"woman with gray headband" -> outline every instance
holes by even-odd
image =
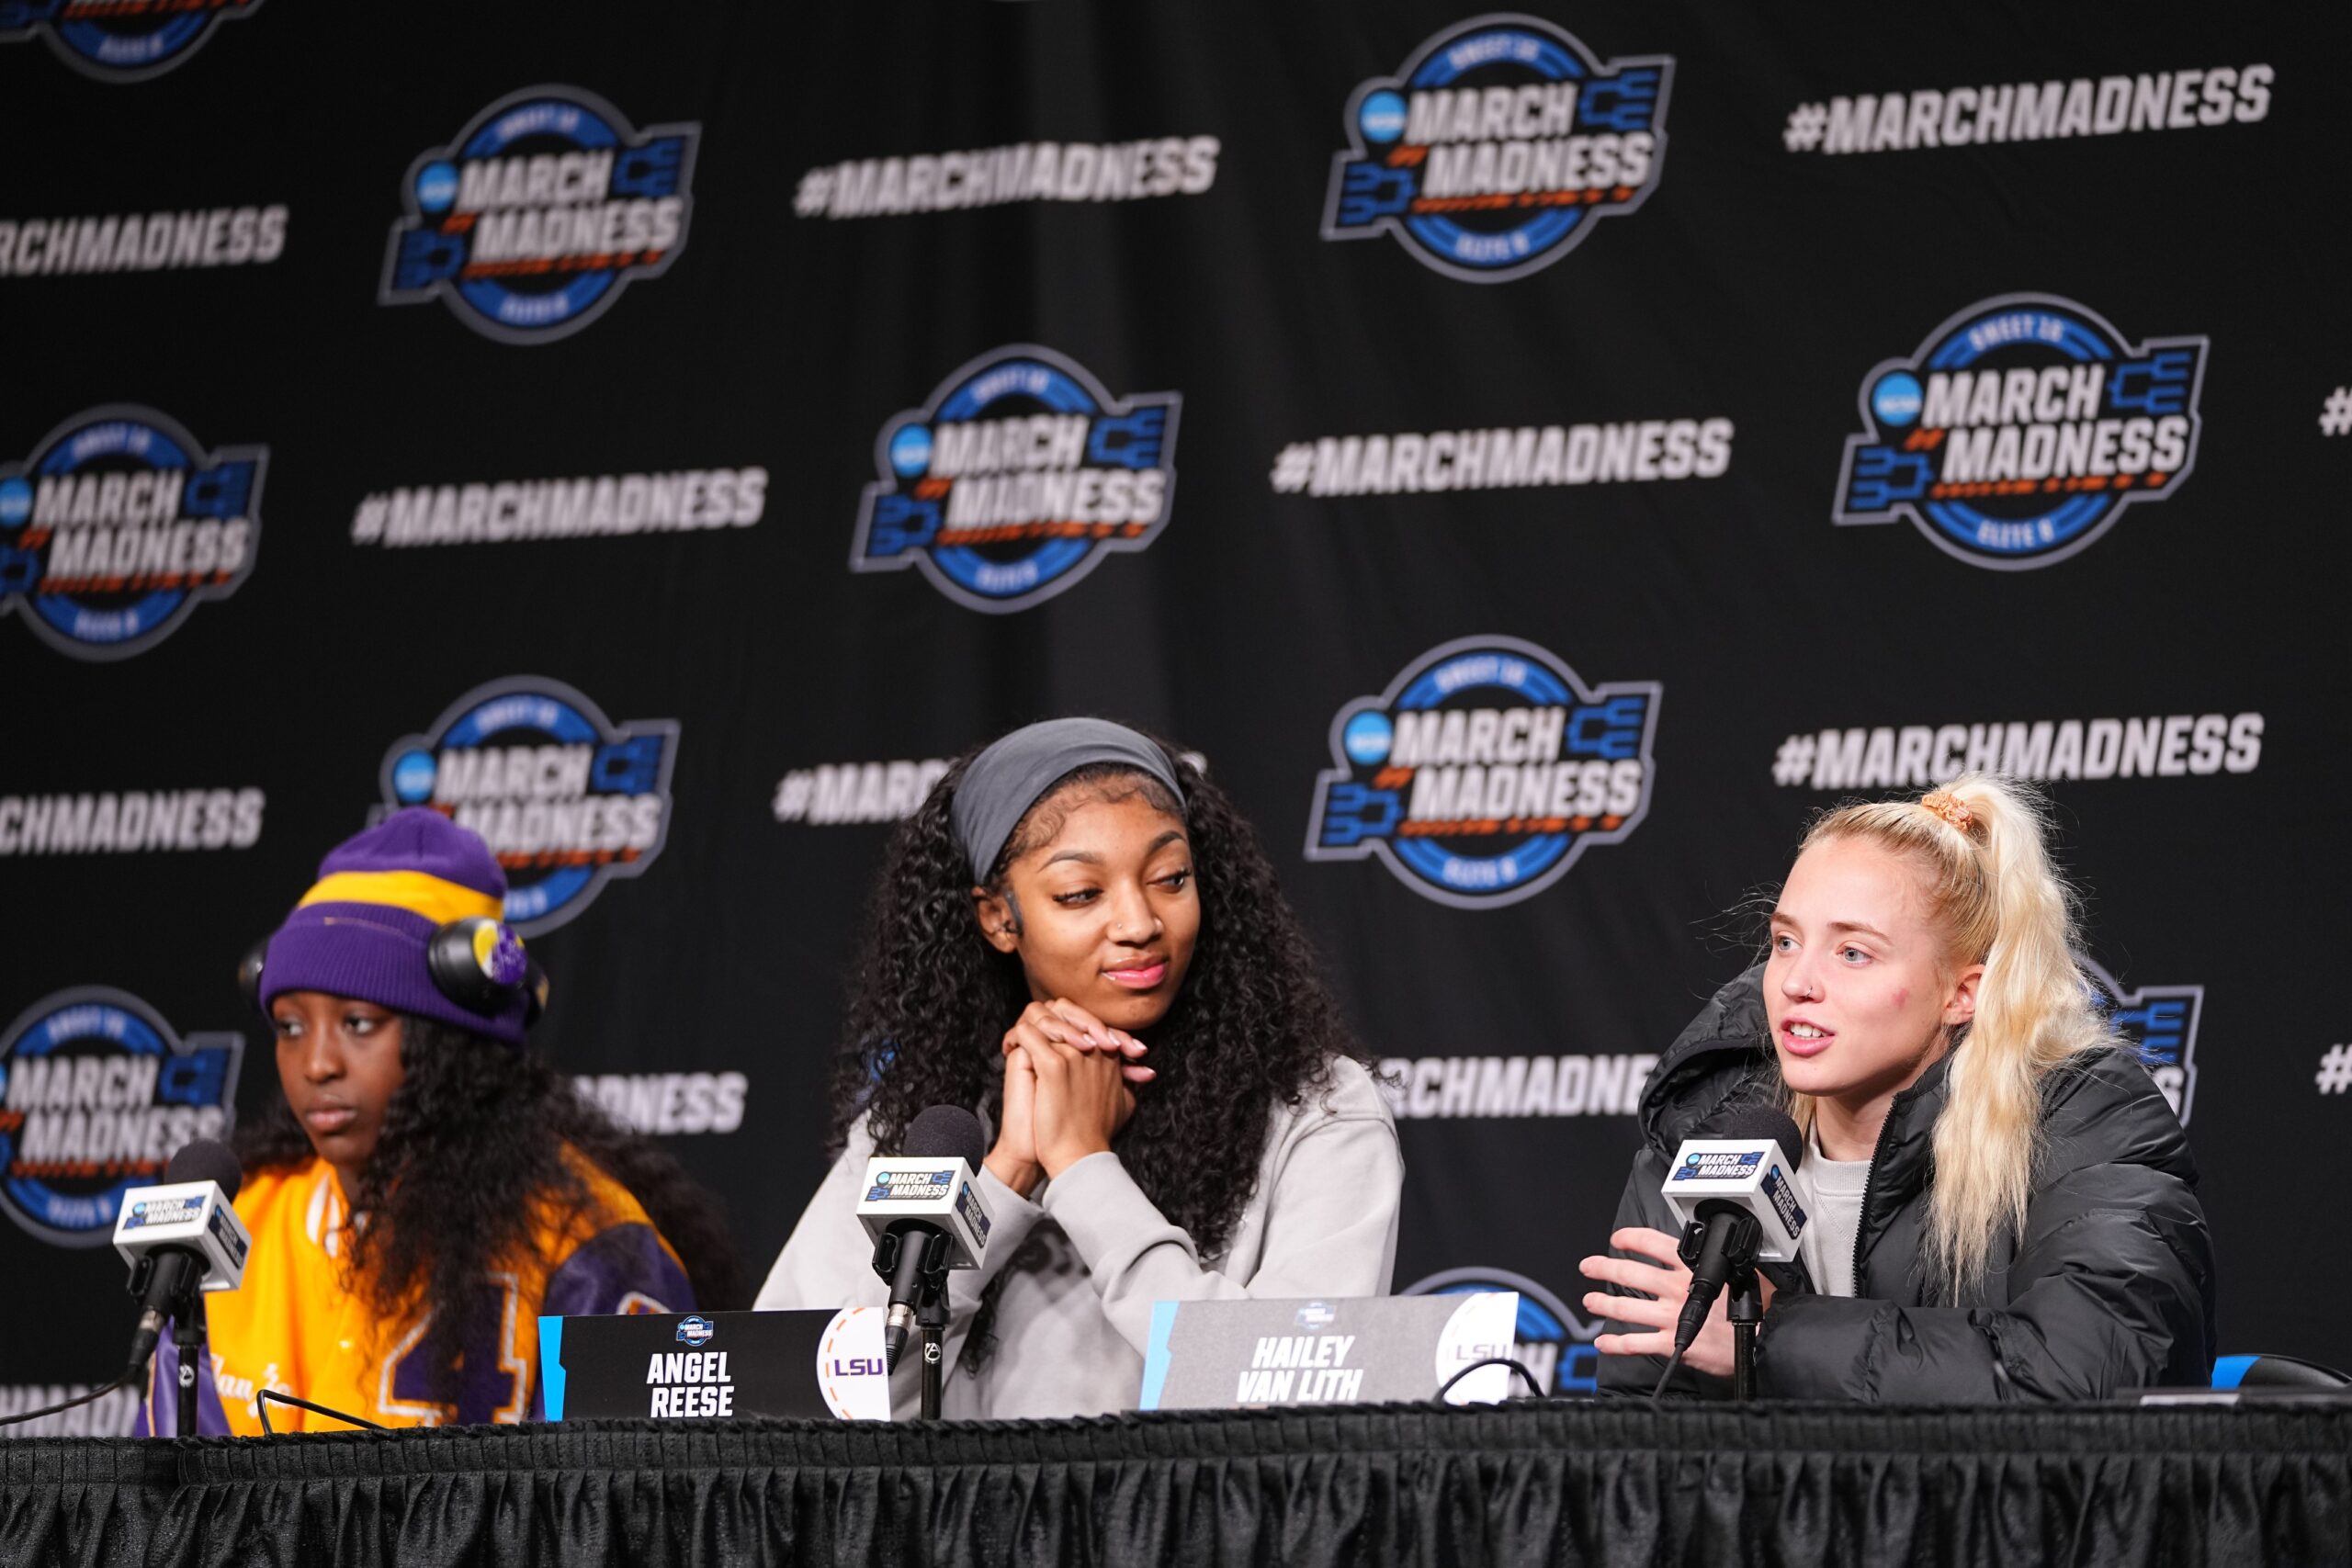
[[[1403,1168],[1393,1123],[1252,831],[1220,790],[1157,740],[1100,719],[1063,719],[1026,727],[957,761],[894,839],[876,894],[833,1089],[835,1162],[759,1293],[760,1308],[880,1304],[888,1297],[854,1209],[867,1158],[897,1148],[913,1117],[934,1103],[974,1108],[993,1139],[980,1181],[994,1221],[984,1269],[951,1275],[944,1416],[1069,1417],[1133,1408],[1154,1303],[1159,1300],[1381,1294],[1389,1287]],[[901,1410],[912,1409],[911,1357],[896,1388]]]

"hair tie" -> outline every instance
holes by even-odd
[[[1973,814],[1969,807],[1948,790],[1937,790],[1925,796],[1917,803],[1921,807],[1973,838]]]

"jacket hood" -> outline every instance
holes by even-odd
[[[1670,1160],[1680,1143],[1736,1107],[1773,1101],[1780,1089],[1769,1038],[1769,1021],[1762,999],[1760,964],[1721,987],[1659,1058],[1644,1086],[1636,1113],[1646,1145]]]

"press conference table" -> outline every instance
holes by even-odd
[[[614,1422],[232,1440],[29,1439],[0,1443],[0,1563],[500,1563],[658,1568],[692,1562],[1064,1563],[1980,1562],[2352,1563],[2352,1404],[1869,1411],[1823,1406],[1699,1407],[1532,1402],[1493,1408],[1409,1406],[897,1427],[784,1422]]]

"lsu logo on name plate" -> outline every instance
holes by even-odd
[[[1940,324],[1910,356],[1883,361],[1863,381],[1860,400],[1864,433],[1848,439],[1833,519],[1838,525],[1881,524],[1906,518],[1940,549],[1971,564],[1999,571],[2051,566],[2088,547],[2132,504],[2173,496],[2193,468],[2200,424],[2199,405],[2210,340],[2201,336],[2151,339],[2136,346],[2089,308],[2051,294],[2012,294],[1980,301]]]
[[[25,1231],[62,1247],[99,1247],[108,1242],[126,1190],[160,1181],[170,1156],[192,1139],[224,1137],[232,1121],[244,1038],[236,1032],[196,1033],[184,1039],[146,1002],[120,989],[91,987],[55,992],[27,1008],[0,1035],[0,1207]]]
[[[1395,75],[1363,81],[1351,96],[1344,118],[1351,149],[1334,155],[1322,231],[1328,241],[1392,234],[1426,266],[1463,280],[1497,283],[1547,267],[1582,242],[1600,220],[1636,209],[1659,183],[1666,145],[1665,121],[1674,61],[1663,54],[1600,62],[1578,39],[1552,23],[1523,15],[1492,14],[1458,24],[1425,40]]]
[[[691,181],[701,127],[690,122],[636,129],[608,102],[576,87],[547,85],[509,95],[483,110],[446,147],[428,149],[413,162],[403,188],[404,215],[392,225],[379,300],[386,305],[444,299],[461,321],[487,337],[512,344],[548,343],[582,330],[610,308],[629,280],[665,274],[685,245],[692,204]]]
[[[1532,1374],[1543,1394],[1597,1395],[1599,1354],[1591,1342],[1602,1329],[1599,1321],[1588,1325],[1545,1287],[1521,1274],[1498,1269],[1461,1268],[1435,1273],[1398,1291],[1404,1296],[1516,1292],[1520,1299],[1511,1355]],[[1523,1392],[1514,1379],[1514,1393]]]
[[[1655,681],[1588,686],[1566,663],[1537,645],[1504,637],[1478,637],[1442,644],[1416,660],[1379,696],[1356,698],[1335,716],[1329,736],[1335,768],[1318,774],[1305,852],[1310,861],[1360,860],[1375,854],[1414,892],[1455,908],[1486,908],[1516,903],[1554,884],[1593,844],[1622,841],[1647,815],[1654,776],[1653,742],[1662,686]]]
[[[164,73],[189,59],[224,20],[252,16],[263,0],[199,0],[196,3],[113,4],[91,0],[0,0],[0,44],[42,37],[63,62],[85,75],[110,82],[141,81]]]
[[[653,863],[666,840],[672,806],[670,785],[679,733],[675,720],[639,720],[616,726],[589,698],[565,684],[540,677],[515,677],[478,687],[450,706],[425,734],[397,740],[386,754],[381,778],[384,804],[370,815],[426,804],[481,835],[508,876],[504,920],[527,938],[555,930],[582,913],[610,880],[639,875]]]
[[[2126,990],[2104,967],[2079,952],[2075,959],[2095,990],[2097,1002],[2109,1025],[2132,1046],[2184,1127],[2189,1122],[2197,1078],[2195,1048],[2204,997],[2202,985],[2150,985]]]
[[[951,373],[921,409],[902,412],[883,427],[875,447],[879,480],[865,487],[851,555],[853,570],[883,572],[915,566],[942,593],[970,609],[1001,614],[1025,609],[1074,587],[1110,553],[1146,550],[1167,526],[1175,482],[1173,458],[1181,396],[1173,391],[1114,398],[1087,368],[1048,348],[1018,344],[986,354]]]
[[[20,606],[36,635],[75,659],[99,660],[127,658],[153,647],[183,625],[198,603],[232,595],[251,572],[259,536],[259,506],[269,448],[254,446],[206,450],[181,424],[153,409],[122,403],[89,409],[53,428],[22,462],[0,464],[0,615]]]

